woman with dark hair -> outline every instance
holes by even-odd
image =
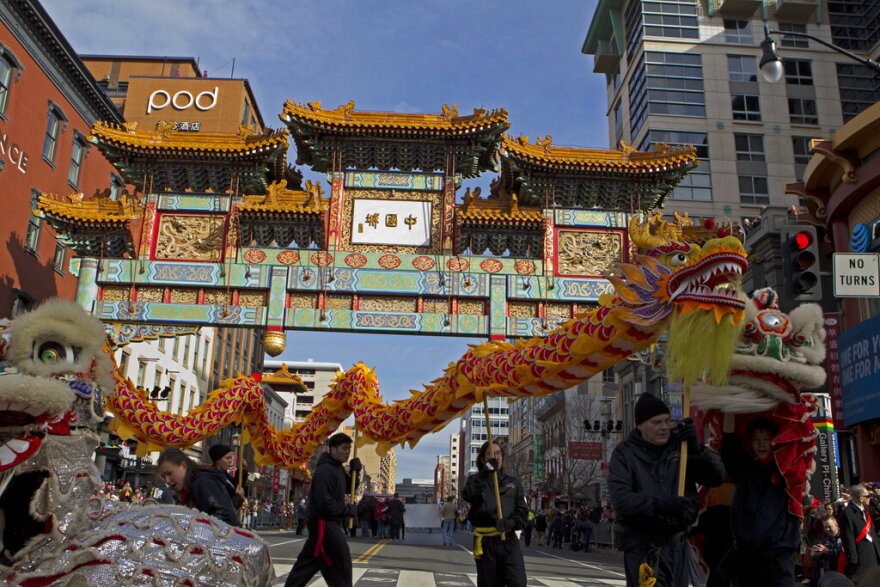
[[[175,448],[168,448],[160,456],[157,463],[159,477],[178,494],[178,504],[194,508],[218,518],[231,526],[239,527],[240,523],[230,495],[226,488],[227,479],[224,473],[215,467],[208,468],[197,465],[182,450]]]
[[[513,477],[503,473],[503,453],[498,444],[486,442],[482,445],[477,458],[478,472],[469,476],[461,496],[470,504],[468,517],[474,528],[474,556],[476,560],[478,587],[526,587],[526,577],[523,556],[515,530],[524,530],[528,521],[528,508],[520,482]],[[497,472],[501,514],[500,518],[492,472]]]

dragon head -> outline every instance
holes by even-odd
[[[670,377],[689,385],[703,376],[720,383],[727,377],[730,356],[738,338],[746,303],[740,292],[740,283],[747,266],[746,253],[740,240],[729,235],[729,228],[715,228],[714,222],[708,221],[701,227],[692,227],[687,215],[675,214],[675,222],[664,221],[659,212],[648,217],[647,223],[635,217],[628,226],[631,242],[647,254],[637,256],[635,264],[620,265],[621,276],[608,277],[616,289],[617,296],[628,311],[627,321],[643,325],[661,322],[671,317],[667,354]]]

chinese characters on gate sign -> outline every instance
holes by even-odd
[[[377,200],[354,199],[352,244],[375,244],[429,246],[432,203],[423,201]]]

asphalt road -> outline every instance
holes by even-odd
[[[405,542],[397,543],[386,540],[349,538],[354,570],[354,584],[359,587],[377,587],[381,585],[407,587],[476,586],[475,566],[471,551],[473,537],[471,533],[455,532],[456,546],[443,546],[439,529],[432,533],[408,531]],[[525,562],[529,586],[552,587],[564,587],[625,586],[622,557],[620,553],[602,549],[589,553],[543,547],[533,545],[524,549]],[[305,536],[296,536],[291,532],[266,531],[258,533],[270,544],[277,580],[273,585],[282,585],[305,541]],[[318,573],[310,585],[317,587],[326,585]]]

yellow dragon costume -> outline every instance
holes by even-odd
[[[353,413],[359,432],[359,444],[377,442],[381,452],[394,445],[415,445],[422,436],[440,429],[487,394],[494,397],[538,397],[569,388],[654,343],[663,331],[670,328],[668,351],[671,375],[689,384],[702,376],[719,384],[725,380],[745,305],[736,287],[747,266],[745,249],[737,238],[728,235],[727,229],[693,227],[685,215],[667,223],[658,213],[641,222],[634,218],[629,227],[630,240],[646,255],[637,256],[635,264],[622,264],[617,274],[609,277],[616,294],[603,296],[597,310],[577,316],[543,337],[511,343],[489,342],[474,346],[446,369],[442,376],[408,399],[384,404],[375,373],[361,362],[338,377],[331,391],[303,422],[287,430],[276,430],[267,419],[261,383],[245,376],[227,380],[200,405],[184,416],[162,411],[128,380],[117,372],[114,393],[107,398],[107,406],[117,416],[111,424],[120,437],[137,439],[140,454],[170,446],[187,447],[233,423],[242,423],[246,437],[257,454],[258,463],[291,468],[302,466],[325,438]]]

